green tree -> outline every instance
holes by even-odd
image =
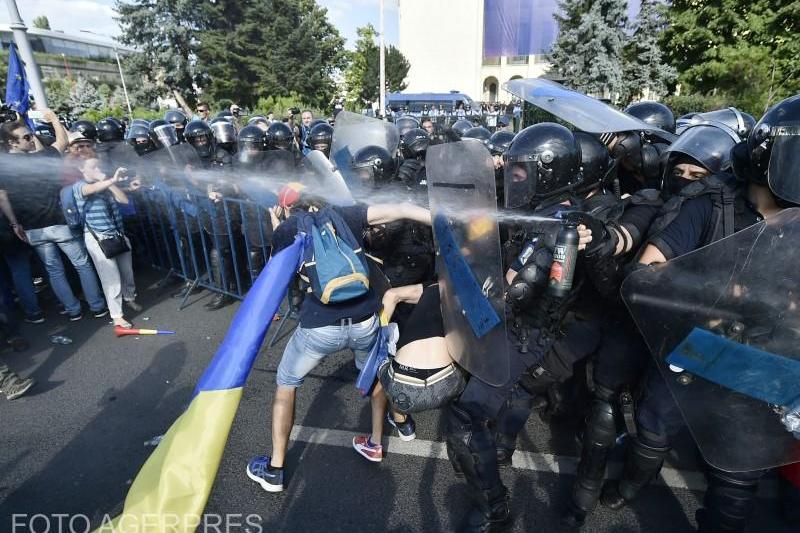
[[[104,103],[97,89],[88,81],[84,77],[79,77],[71,88],[68,103],[71,109],[71,113],[75,116],[80,116],[89,110],[98,110],[104,107]]]
[[[48,17],[43,15],[41,15],[34,18],[32,22],[33,27],[38,29],[49,30],[51,29]]]
[[[347,54],[349,65],[345,72],[345,81],[348,103],[357,108],[379,99],[380,73],[380,51],[376,41],[377,33],[371,24],[357,29],[358,38],[355,50]],[[385,51],[386,90],[393,92],[402,91],[408,86],[405,82],[410,65],[404,55],[395,47],[390,45]]]
[[[49,107],[58,114],[70,114],[72,110],[70,102],[70,90],[72,83],[68,80],[61,78],[51,78],[44,81],[44,87],[47,97]]]
[[[141,53],[125,56],[126,71],[143,78],[143,85],[151,84],[162,89],[167,88],[190,100],[194,98],[195,69],[194,64],[202,14],[199,4],[193,0],[117,0],[116,9],[119,14],[118,20],[121,30],[120,42],[136,47]],[[152,96],[152,85],[150,91]]]
[[[559,25],[559,33],[550,53],[551,71],[571,88],[591,95],[615,100],[623,91],[623,48],[626,41],[625,28],[627,24],[627,0],[560,0],[554,17]]]
[[[677,68],[682,92],[694,92],[704,94],[726,94],[738,107],[757,115],[782,98],[800,91],[800,64],[797,60],[800,55],[800,3],[794,0],[674,0],[665,13],[668,25],[662,36],[662,46],[670,63]]]
[[[676,69],[664,61],[663,53],[659,44],[659,38],[664,29],[664,19],[659,13],[657,0],[642,0],[639,12],[632,26],[633,33],[624,50],[623,80],[625,89],[623,99],[626,102],[644,97],[653,98],[664,97],[668,92],[668,88],[675,80],[677,76]]]
[[[314,0],[218,0],[213,3],[203,3],[196,57],[200,83],[207,91],[211,100],[231,99],[245,106],[254,106],[260,98],[300,95],[306,105],[324,106],[330,101],[335,91],[333,74],[344,67],[344,41],[327,19],[327,10],[318,6]]]

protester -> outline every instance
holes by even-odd
[[[143,309],[136,301],[136,290],[132,264],[131,244],[124,230],[118,204],[127,204],[129,200],[125,192],[116,185],[127,180],[127,169],[118,168],[113,177],[108,180],[101,170],[97,159],[89,159],[82,162],[80,169],[84,178],[73,186],[73,190],[79,211],[84,221],[84,241],[100,278],[109,311],[114,325],[129,328],[133,326],[123,316],[123,304],[133,311],[138,312]],[[116,245],[113,249],[111,243]]]
[[[28,241],[42,260],[50,278],[50,285],[72,321],[80,320],[83,315],[80,301],[76,298],[67,280],[60,254],[64,253],[78,272],[82,289],[93,315],[98,318],[105,316],[108,312],[101,294],[96,275],[82,242],[75,236],[67,225],[60,204],[61,185],[57,182],[57,172],[61,162],[57,149],[37,149],[33,136],[27,126],[19,122],[10,122],[0,126],[0,137],[8,149],[3,165],[5,171],[0,178],[0,189],[6,190],[19,222],[24,227]]]
[[[345,348],[353,350],[357,368],[361,368],[379,327],[377,316],[378,300],[373,290],[369,288],[358,296],[339,303],[325,303],[313,292],[307,294],[300,308],[299,325],[288,342],[277,371],[277,386],[273,401],[272,424],[272,455],[262,455],[252,458],[247,467],[247,475],[268,492],[282,492],[286,453],[293,421],[296,390],[303,382],[306,375],[314,369],[324,358]],[[414,220],[424,224],[431,224],[428,210],[409,204],[378,204],[369,206],[334,207],[326,212],[336,214],[346,227],[334,222],[338,232],[349,230],[359,247],[363,248],[362,235],[369,225],[387,223],[402,219]],[[293,241],[302,217],[312,209],[326,209],[326,203],[319,197],[301,193],[296,203],[273,210],[273,253],[280,251]],[[371,461],[382,460],[381,436],[386,407],[386,396],[378,389],[372,396],[373,434],[362,444],[370,449]]]

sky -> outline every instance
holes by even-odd
[[[51,29],[62,30],[66,33],[79,34],[80,30],[87,29],[98,34],[112,36],[118,35],[119,29],[113,18],[116,14],[113,8],[115,0],[16,0],[25,25],[31,27],[33,18],[39,15],[46,15],[50,21]],[[348,48],[353,48],[356,37],[356,28],[371,23],[377,28],[379,21],[379,0],[317,0],[318,4],[328,9],[328,18],[347,41]],[[398,40],[397,7],[398,0],[385,0],[385,26],[387,43],[396,45]],[[6,6],[0,6],[0,23],[9,23],[9,18]]]

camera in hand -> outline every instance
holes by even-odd
[[[297,107],[293,107],[291,109],[290,107],[290,112],[293,116],[294,115],[300,114],[301,110]]]

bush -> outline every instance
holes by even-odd
[[[106,107],[99,109],[87,111],[81,115],[80,119],[96,122],[102,119],[110,116],[112,117],[121,118],[128,115],[127,107],[116,106],[114,107]],[[133,118],[142,118],[148,120],[153,120],[163,118],[164,112],[141,107],[137,107],[133,109]]]
[[[733,106],[745,111],[749,112],[747,108],[741,107],[741,103],[737,103],[734,98],[724,94],[707,95],[695,93],[696,94],[675,95],[664,98],[664,104],[668,106],[673,112],[676,118],[690,113],[711,111]]]

